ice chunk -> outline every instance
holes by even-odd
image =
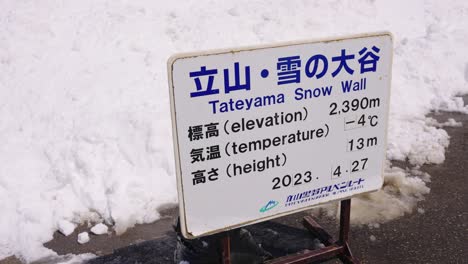
[[[78,235],[78,240],[77,240],[79,244],[84,244],[90,241],[90,240],[89,236],[87,232],[83,232],[79,234]]]
[[[108,230],[108,227],[104,224],[100,223],[91,228],[91,230],[90,230],[93,234],[98,235],[106,234]]]
[[[58,228],[59,232],[66,236],[72,234],[76,227],[76,225],[66,220],[60,220],[58,223]]]

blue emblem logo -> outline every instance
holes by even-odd
[[[270,210],[277,206],[279,203],[278,201],[270,200],[266,205],[259,209],[261,210],[258,211],[262,212],[262,213]]]

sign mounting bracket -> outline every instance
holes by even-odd
[[[340,222],[339,239],[334,241],[333,237],[326,232],[311,216],[305,216],[303,220],[304,226],[311,232],[313,236],[318,238],[326,247],[314,250],[306,250],[295,254],[282,257],[267,261],[265,264],[300,264],[313,263],[319,261],[323,261],[335,258],[339,258],[344,264],[359,264],[360,262],[353,255],[349,246],[350,215],[351,207],[351,199],[341,200],[340,211]],[[222,247],[223,264],[231,264],[230,253],[230,241],[229,234],[227,231],[221,239]]]

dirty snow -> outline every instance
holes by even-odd
[[[96,257],[96,255],[87,253],[85,254],[78,254],[80,255],[69,254],[62,257],[61,257],[59,262],[56,263],[60,264],[79,264],[84,263],[89,260]]]
[[[88,253],[84,253],[86,254],[79,254],[77,255],[73,254],[69,254],[58,256],[51,256],[41,259],[41,264],[45,263],[50,264],[82,264],[91,259],[96,258],[96,255]]]
[[[468,93],[468,58],[466,49],[468,38],[468,2],[464,0],[447,1],[258,1],[246,0],[217,2],[201,0],[177,1],[51,1],[0,1],[0,151],[0,259],[14,254],[26,262],[57,256],[43,246],[64,219],[74,224],[105,221],[120,234],[137,223],[148,223],[159,219],[158,207],[177,202],[167,88],[166,59],[176,52],[316,38],[386,30],[394,33],[394,63],[388,151],[388,159],[409,160],[415,167],[426,163],[441,163],[445,160],[444,151],[449,143],[448,134],[439,126],[426,121],[428,112],[440,110],[468,113],[459,95]],[[364,223],[386,221],[410,212],[429,190],[426,176],[413,169],[399,169],[388,164],[385,174],[385,186],[382,191],[364,196],[353,203],[353,212],[366,212],[362,218],[353,215],[353,222]]]
[[[462,123],[461,122],[457,122],[455,119],[451,118],[447,119],[448,120],[444,122],[440,122],[433,118],[429,117],[426,118],[426,123],[431,126],[440,127],[461,127],[462,125]]]

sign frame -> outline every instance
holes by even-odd
[[[382,178],[382,185],[379,189],[355,194],[340,198],[321,202],[308,206],[255,219],[255,220],[246,221],[233,225],[217,229],[198,235],[193,235],[188,229],[186,225],[186,215],[184,195],[184,190],[182,182],[181,161],[179,150],[179,144],[177,121],[177,112],[175,104],[175,100],[173,74],[173,65],[178,59],[192,58],[202,56],[209,56],[228,53],[235,53],[239,52],[282,47],[325,42],[338,42],[353,39],[373,37],[386,36],[390,38],[391,45],[390,58],[390,66],[388,80],[388,100],[387,109],[384,109],[385,118],[383,143],[384,155],[383,159],[385,163],[388,135],[389,112],[391,93],[392,66],[393,62],[393,36],[390,32],[384,31],[383,32],[367,33],[336,37],[323,38],[308,40],[281,42],[272,44],[249,46],[221,49],[208,50],[197,52],[179,53],[174,55],[169,58],[167,63],[168,71],[168,78],[170,98],[170,103],[172,127],[173,142],[176,173],[179,207],[179,213],[181,222],[181,230],[184,237],[190,239],[218,233],[253,224],[304,211],[323,204],[345,200],[349,199],[358,195],[377,191],[383,187],[383,171],[385,166],[382,163],[382,169],[380,177]]]

